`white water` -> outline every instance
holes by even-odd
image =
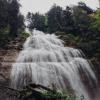
[[[37,31],[35,30],[31,36],[29,37],[28,38],[25,43],[24,46],[23,50],[21,51],[16,61],[17,62],[13,64],[11,74],[11,86],[16,89],[20,89],[24,86],[30,83],[34,83],[39,84],[52,88],[52,84],[56,84],[55,85],[58,90],[66,90],[67,81],[68,82],[69,82],[72,89],[74,90],[78,100],[81,95],[85,95],[84,96],[86,100],[90,100],[90,99],[83,83],[82,82],[80,75],[80,70],[82,70],[87,77],[90,78],[90,77],[96,81],[96,79],[94,73],[91,68],[87,60],[84,59],[80,51],[76,49],[68,47],[64,47],[63,42],[62,40],[58,39],[58,37],[53,34],[52,35],[48,34],[44,34],[43,32]],[[92,81],[90,79],[90,81],[92,85]],[[81,74],[83,74],[82,72]]]

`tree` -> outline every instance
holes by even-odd
[[[8,4],[7,0],[0,0],[0,29],[3,28],[7,27],[8,25],[8,18],[7,20],[8,16],[8,11],[7,13],[8,8]]]
[[[72,9],[71,8],[67,6],[65,10],[64,10],[60,7],[61,6],[53,5],[51,9],[49,10],[47,14],[48,18],[48,28],[49,32],[63,31],[64,32],[68,33],[72,33],[73,29],[74,21],[73,20]]]
[[[8,9],[9,17],[9,21],[10,31],[10,35],[13,36],[13,37],[18,35],[18,30],[22,28],[23,26],[24,28],[24,18],[20,13],[20,5],[18,1],[16,0],[10,0]]]
[[[91,14],[92,20],[93,18],[93,23],[91,24],[91,28],[95,30],[100,32],[100,27],[99,29],[100,25],[100,8],[98,9],[97,9],[95,13]]]
[[[47,12],[47,16],[48,26],[48,31],[50,32],[54,32],[62,30],[61,29],[61,20],[62,8],[59,6],[53,5],[51,9]]]
[[[45,16],[38,13],[36,13],[34,14],[29,12],[27,16],[28,26],[29,30],[31,31],[35,28],[38,30],[42,31],[46,31],[45,18]]]
[[[62,17],[61,19],[63,20],[61,21],[62,23],[61,26],[62,24],[62,28],[64,32],[71,33],[73,32],[74,22],[72,13],[72,9],[71,8],[67,6],[65,10],[63,10]]]
[[[74,26],[74,32],[78,34],[76,35],[79,35],[85,38],[87,37],[89,30],[90,32],[89,27],[91,22],[92,22],[89,16],[90,12],[89,8],[85,5],[87,4],[81,3],[79,3],[78,6],[74,6],[73,8],[73,12]],[[89,15],[88,13],[89,11]],[[87,8],[88,8],[88,9],[87,10]]]

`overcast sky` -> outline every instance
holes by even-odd
[[[22,4],[21,11],[24,15],[28,14],[26,13],[29,12],[29,11],[34,13],[35,12],[46,13],[55,2],[56,4],[61,6],[62,7],[66,7],[68,5],[74,5],[78,3],[76,2],[83,1],[86,3],[86,4],[94,9],[98,8],[99,5],[98,0],[20,0],[21,6]]]

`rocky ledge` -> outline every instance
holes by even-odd
[[[12,97],[9,97],[8,93],[12,93],[12,91],[8,91],[10,90],[5,87],[9,87],[10,73],[12,65],[15,61],[19,53],[22,48],[21,47],[23,46],[19,45],[23,43],[21,43],[17,40],[15,40],[10,42],[5,46],[5,48],[0,49],[0,100],[14,100],[12,99],[7,99]]]

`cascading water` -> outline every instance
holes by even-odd
[[[17,62],[13,64],[11,72],[11,87],[15,88],[16,89],[20,89],[29,84],[30,83],[40,84],[41,85],[52,88],[52,84],[56,84],[55,85],[58,90],[65,90],[67,86],[66,87],[67,83],[68,82],[73,90],[74,90],[78,100],[81,95],[85,95],[84,96],[86,100],[91,100],[89,97],[84,85],[81,79],[80,75],[80,71],[84,72],[85,75],[90,79],[90,78],[91,77],[96,83],[96,78],[88,62],[88,61],[83,58],[81,53],[79,50],[68,47],[64,47],[63,42],[62,40],[58,39],[58,37],[53,34],[44,34],[43,32],[37,31],[35,30],[32,35],[29,36],[24,45],[24,48],[20,53],[16,61]],[[92,81],[90,80],[91,84],[92,84]]]

